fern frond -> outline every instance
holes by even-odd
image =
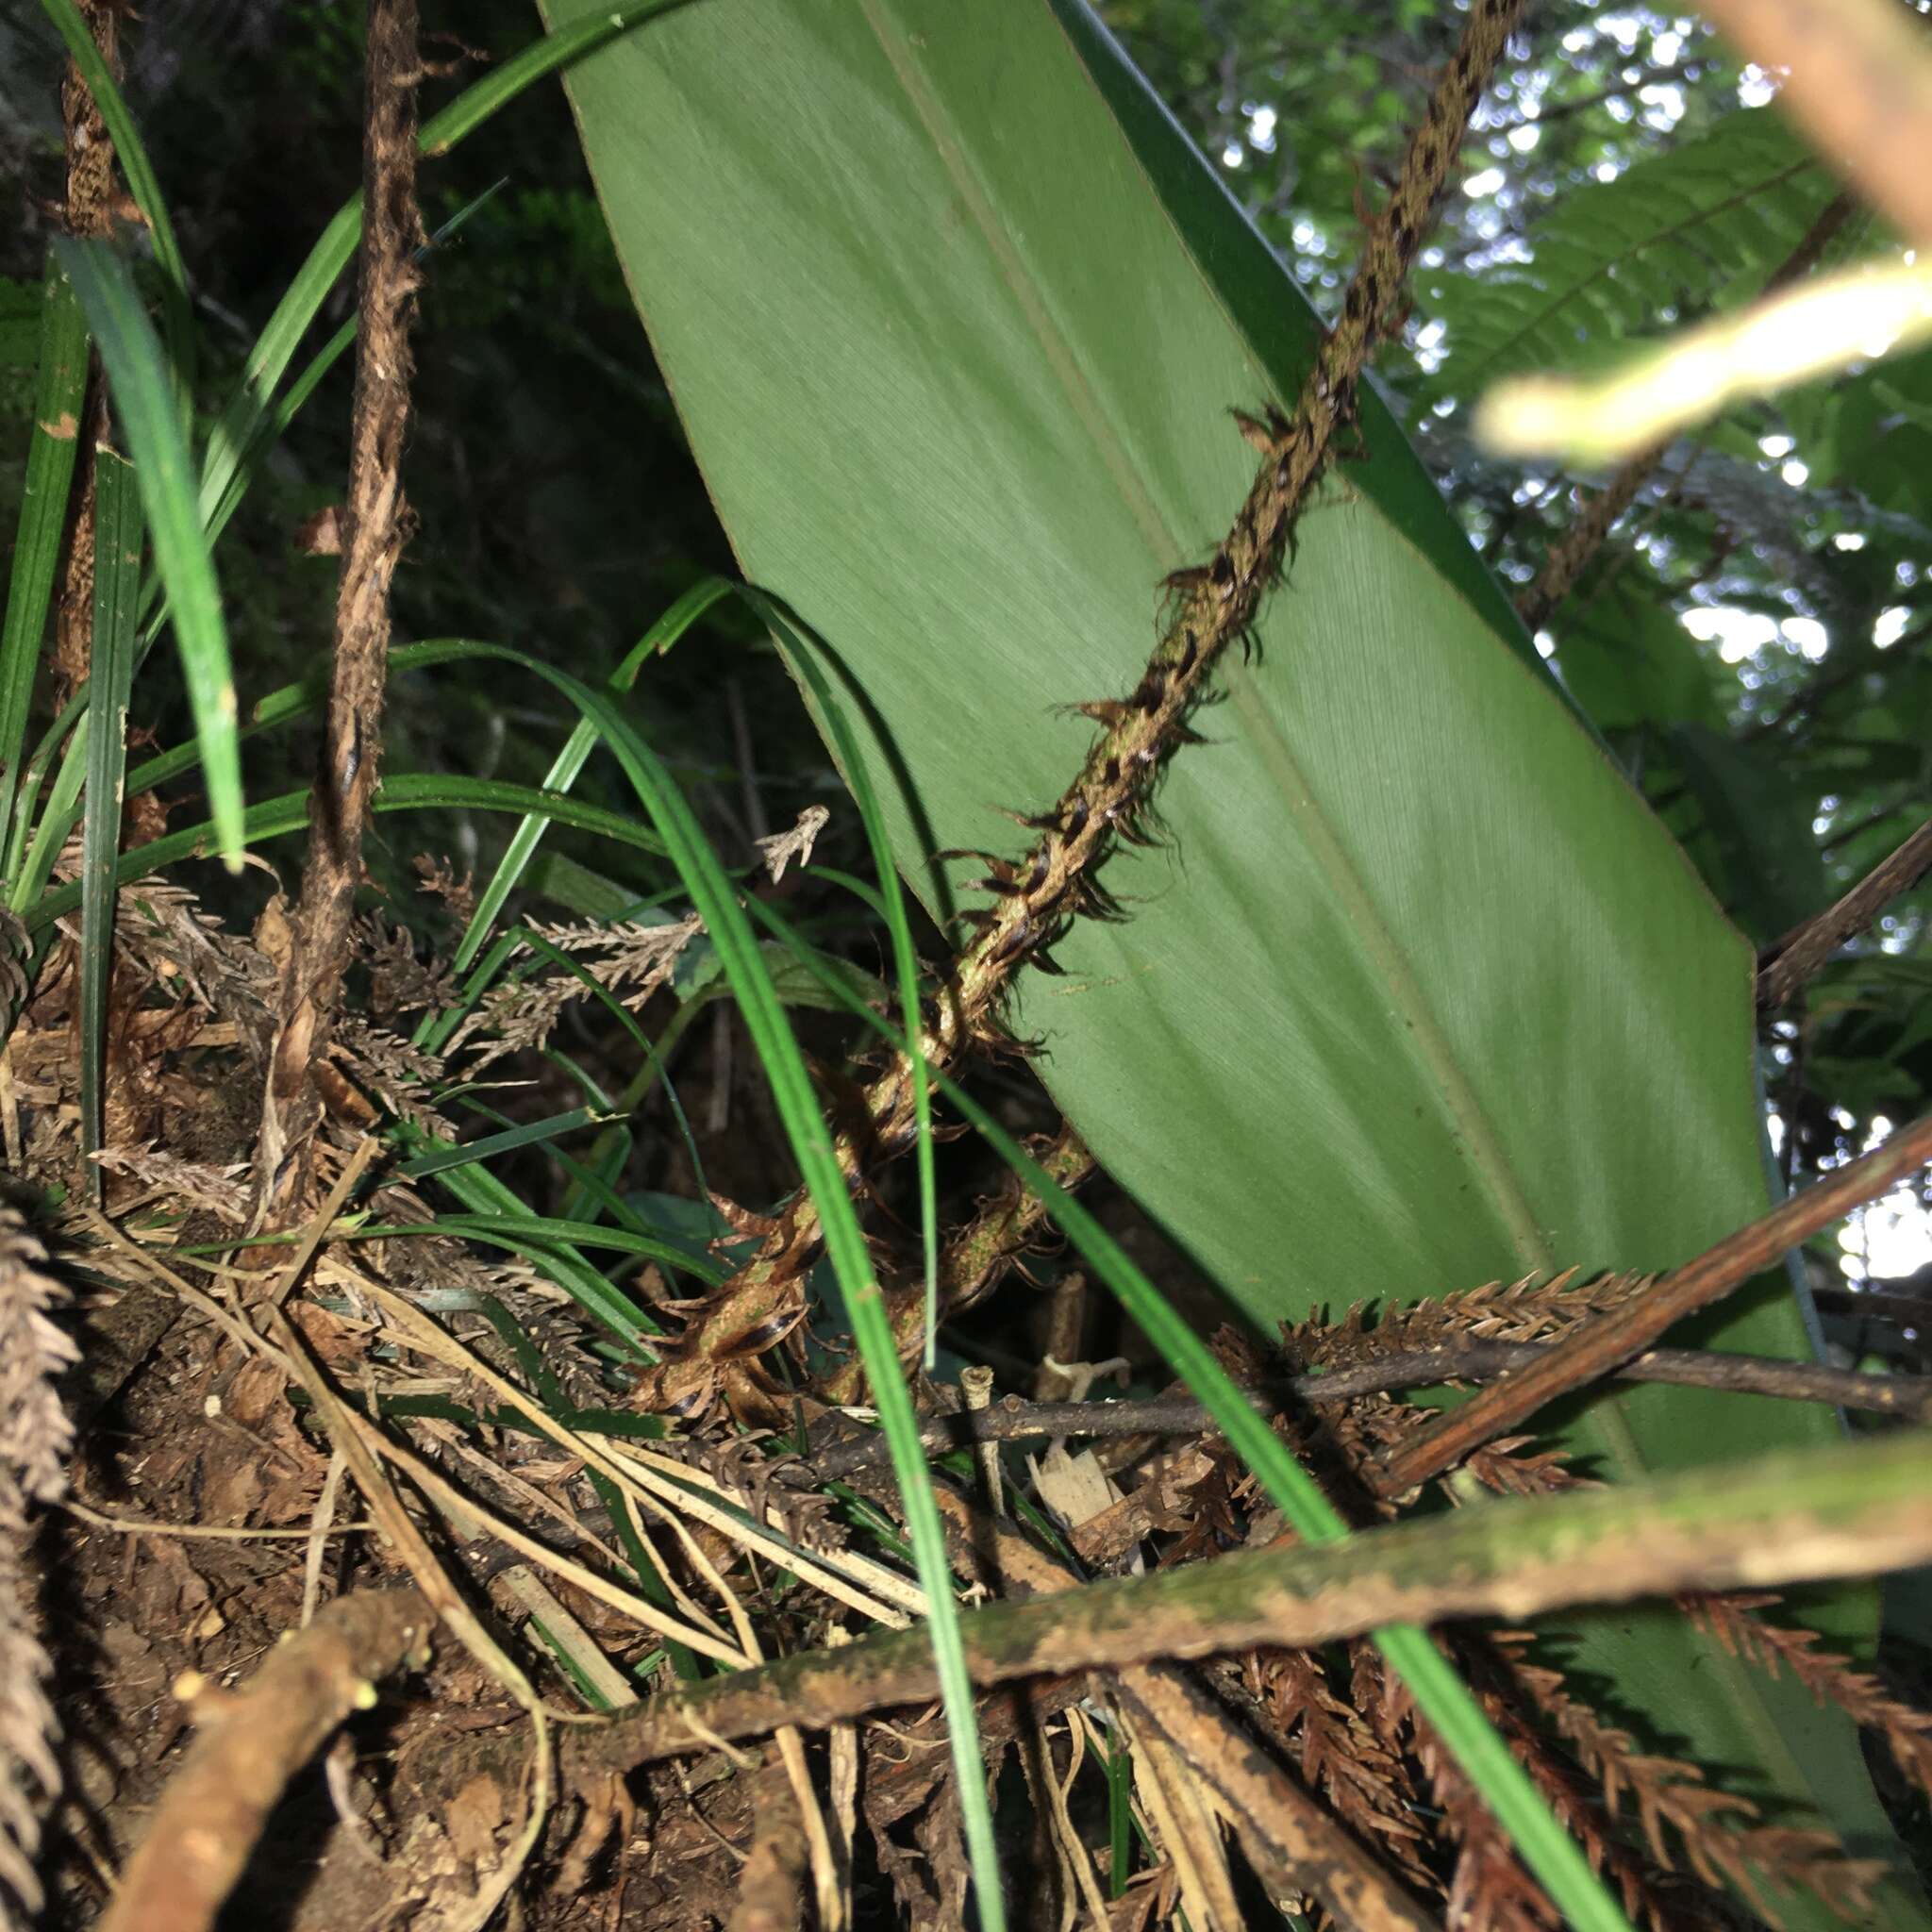
[[[1417,308],[1445,325],[1449,356],[1436,378],[1436,393],[1473,398],[1501,376],[1530,370],[1574,371],[1673,320],[1720,305],[1728,290],[1755,292],[1765,275],[1788,256],[1836,190],[1831,178],[1782,116],[1770,108],[1738,110],[1697,138],[1633,166],[1613,181],[1583,184],[1525,238],[1529,259],[1418,277]]]

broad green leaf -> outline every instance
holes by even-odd
[[[1599,729],[1608,732],[1650,724],[1692,724],[1721,729],[1725,720],[1717,687],[1697,643],[1670,611],[1613,570],[1606,570],[1600,582],[1586,583],[1563,609],[1555,662],[1561,680]]]
[[[1181,135],[1074,0],[1002,0],[967,10],[931,0],[691,8],[575,68],[567,83],[630,284],[745,575],[791,607],[862,696],[869,769],[900,778],[884,808],[901,869],[935,911],[951,903],[937,850],[1017,846],[1005,808],[1040,810],[1075,771],[1091,733],[1062,707],[1130,689],[1153,641],[1158,578],[1208,554],[1254,474],[1225,409],[1295,397],[1317,320]],[[1364,398],[1366,458],[1341,466],[1301,523],[1298,555],[1261,619],[1257,661],[1226,665],[1204,745],[1177,758],[1159,793],[1170,846],[1110,859],[1104,875],[1131,916],[1077,928],[1057,951],[1066,976],[1024,982],[1013,1024],[1044,1042],[1041,1075],[1097,1154],[1261,1326],[1369,1294],[1404,1299],[1563,1264],[1655,1268],[1684,1258],[1763,1210],[1747,946],[1717,911],[1688,862],[1571,713],[1385,408]],[[1820,1807],[1864,1849],[1891,1842],[1846,1723],[1709,1648],[1665,1609],[1572,1620],[1571,1661],[1733,1788]],[[1597,1401],[1569,1440],[1613,1475],[1829,1439],[1832,1418],[1755,1400],[1649,1388]],[[1802,1354],[1801,1320],[1775,1282],[1711,1328],[1729,1346]],[[1840,1599],[1838,1634],[1869,1636],[1869,1598]],[[585,0],[552,0],[557,24],[589,17]],[[1830,1923],[1799,1901],[1789,1924]]]

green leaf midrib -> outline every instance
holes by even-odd
[[[894,32],[874,0],[860,0],[862,11],[884,58],[971,215],[976,232],[999,266],[1001,276],[1040,344],[1056,377],[1094,443],[1104,469],[1154,552],[1181,559],[1186,545],[1148,494],[1125,447],[1115,432],[1111,414],[1101,407],[1061,325],[1041,294],[1047,282],[1027,267],[1016,238],[993,218],[987,190],[944,104],[924,81],[908,37]]]

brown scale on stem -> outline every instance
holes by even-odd
[[[1145,841],[1153,785],[1165,755],[1188,740],[1187,722],[1224,650],[1237,640],[1248,648],[1262,599],[1280,570],[1295,524],[1336,446],[1353,425],[1357,383],[1376,343],[1400,318],[1404,282],[1472,113],[1522,13],[1524,0],[1474,0],[1461,42],[1436,87],[1389,205],[1371,225],[1338,322],[1323,341],[1291,416],[1238,417],[1238,425],[1263,459],[1227,536],[1207,566],[1174,573],[1167,581],[1166,630],[1130,696],[1080,707],[1103,727],[1077,774],[1052,809],[1027,822],[1040,833],[1027,857],[1002,869],[995,903],[960,957],[921,1046],[930,1063],[947,1069],[970,1047],[997,1040],[1004,999],[1023,962],[1050,969],[1046,956],[1074,917],[1111,909],[1091,876],[1116,839]],[[690,1321],[665,1362],[642,1377],[638,1395],[646,1407],[688,1409],[714,1391],[721,1367],[733,1406],[758,1414],[766,1407],[741,1340],[802,1307],[802,1274],[818,1248],[819,1216],[803,1191],[787,1207],[760,1252]],[[868,1130],[841,1134],[837,1148],[841,1174],[856,1184],[876,1146],[900,1141],[914,1117],[911,1064],[898,1054],[865,1091]]]

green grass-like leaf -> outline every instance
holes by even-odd
[[[103,1145],[107,1008],[114,952],[115,880],[123,813],[126,716],[133,674],[136,608],[140,589],[142,512],[137,480],[131,465],[104,446],[97,451],[95,471],[94,596],[82,880],[82,931],[80,950],[80,1150],[90,1191],[98,1202],[104,1178],[91,1158]]]
[[[904,1045],[911,1067],[917,1139],[916,1151],[925,1306],[924,1365],[928,1374],[936,1367],[938,1238],[937,1201],[928,1070],[921,1043],[922,1024],[917,958],[890,838],[862,749],[817,661],[817,651],[770,599],[755,590],[744,590],[742,598],[768,625],[830,738],[839,768],[859,810],[877,876],[881,915],[891,937],[904,1028]]]
[[[164,359],[125,263],[104,244],[59,237],[55,245],[92,327],[113,392],[119,425],[135,466],[159,573],[173,607],[174,625],[197,736],[218,849],[231,870],[240,870],[244,841],[242,793],[237,731],[237,706],[224,615],[208,544],[197,509],[193,475]]]
[[[576,1108],[534,1122],[523,1124],[473,1142],[437,1146],[406,1161],[397,1171],[406,1179],[427,1177],[528,1146],[545,1144],[563,1135],[601,1122],[604,1117],[587,1108]]]
[[[1003,1932],[1005,1918],[970,1683],[967,1677],[942,1533],[918,1437],[917,1423],[856,1213],[797,1042],[736,890],[706,841],[693,813],[656,755],[606,697],[559,670],[538,666],[505,648],[497,656],[541,671],[597,726],[662,838],[726,971],[824,1228],[826,1249],[871,1383],[903,1499],[919,1574],[929,1603],[929,1624],[958,1783],[981,1923],[988,1932]]]
[[[659,853],[659,841],[622,814],[573,799],[557,797],[508,782],[437,774],[393,774],[384,777],[372,807],[378,813],[437,809],[474,810],[540,815],[647,853]],[[214,848],[215,826],[210,819],[124,852],[117,863],[116,879],[122,885],[189,859],[208,857]],[[242,817],[242,844],[248,847],[307,828],[310,792],[304,788],[249,807]],[[44,891],[46,871],[34,874],[31,865],[16,894],[12,909],[21,913],[31,934],[79,905],[77,883]]]
[[[1239,1389],[1207,1344],[1077,1200],[1063,1190],[958,1084],[935,1071],[934,1080],[945,1096],[1045,1207],[1058,1226],[1209,1412],[1216,1425],[1304,1541],[1319,1544],[1340,1542],[1352,1533],[1327,1498]],[[1632,1932],[1627,1920],[1477,1705],[1473,1693],[1422,1627],[1391,1625],[1375,1633],[1376,1645],[1508,1834],[1570,1925],[1587,1932]],[[752,900],[750,911],[788,944],[794,941],[789,922],[768,906]],[[847,1008],[896,1045],[894,1032],[859,1001],[845,998]]]
[[[203,516],[210,521],[227,497],[236,474],[247,460],[278,386],[303,339],[359,243],[362,205],[358,194],[335,214],[289,285],[250,354],[241,385],[210,434],[199,497]],[[675,10],[687,0],[650,0],[650,4],[613,8],[565,31],[533,42],[493,69],[420,128],[417,147],[425,158],[445,155],[533,84],[658,16]],[[310,371],[317,381],[329,358],[345,348],[354,329],[346,325]]]
[[[0,848],[9,845],[12,815],[26,807],[17,799],[22,781],[21,764],[34,685],[60,550],[66,508],[76,457],[88,367],[88,338],[85,317],[72,285],[51,255],[46,269],[34,414],[16,540],[9,570],[4,625],[0,625]]]
[[[457,972],[464,971],[475,959],[541,838],[544,822],[533,817],[518,827],[489,883],[479,894],[475,910],[458,946],[453,962]],[[708,578],[683,594],[644,634],[624,658],[608,681],[608,689],[619,694],[629,691],[646,660],[670,649],[704,613],[732,588],[722,579]],[[598,733],[588,720],[581,720],[544,779],[545,791],[568,794],[595,744]],[[433,1023],[425,1022],[420,1036]]]

